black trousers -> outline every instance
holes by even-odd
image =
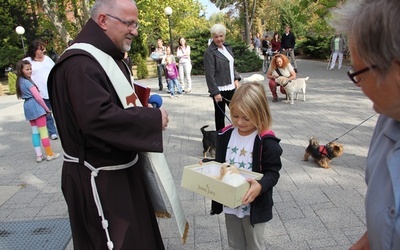
[[[165,71],[165,65],[163,64],[157,64],[157,71],[158,77],[159,89],[162,90],[163,88],[162,78],[163,74]]]
[[[214,97],[213,98],[214,107],[215,113],[215,126],[217,131],[225,127],[225,107],[227,104],[229,108],[230,100],[232,99],[233,95],[235,92],[235,90],[230,90],[228,91],[221,91],[220,93],[222,96],[223,100],[220,102],[216,103]]]

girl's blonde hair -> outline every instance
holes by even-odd
[[[230,103],[229,107],[231,111],[231,118],[233,121],[232,114],[235,109],[243,113],[253,124],[256,127],[259,134],[266,130],[270,130],[272,125],[272,118],[267,99],[266,92],[264,87],[261,83],[255,82],[251,82],[243,85],[236,90]]]

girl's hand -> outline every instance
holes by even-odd
[[[242,200],[242,203],[245,204],[249,204],[254,201],[255,198],[260,195],[262,187],[259,182],[254,179],[249,178],[245,180],[250,184],[250,187],[245,195]]]

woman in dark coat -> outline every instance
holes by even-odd
[[[226,29],[222,24],[216,24],[211,27],[210,31],[213,40],[207,49],[204,54],[204,63],[205,75],[208,88],[208,91],[213,99],[215,114],[215,125],[217,131],[225,127],[225,104],[229,104],[235,91],[239,86],[240,77],[239,73],[235,70],[234,63],[234,56],[231,47],[225,43]]]

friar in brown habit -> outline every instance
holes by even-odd
[[[49,93],[64,153],[64,160],[62,172],[62,190],[67,203],[75,250],[104,249],[164,249],[163,243],[150,199],[143,179],[143,166],[137,156],[139,152],[163,152],[162,132],[168,125],[168,116],[165,110],[148,107],[135,107],[124,109],[110,80],[101,66],[91,54],[77,48],[65,51],[51,72],[48,82]],[[123,62],[124,52],[130,51],[132,40],[138,33],[138,10],[133,0],[97,0],[91,10],[91,18],[74,40],[74,43],[84,43],[92,45],[110,56],[110,60],[114,60],[129,82],[131,81],[129,70]]]

